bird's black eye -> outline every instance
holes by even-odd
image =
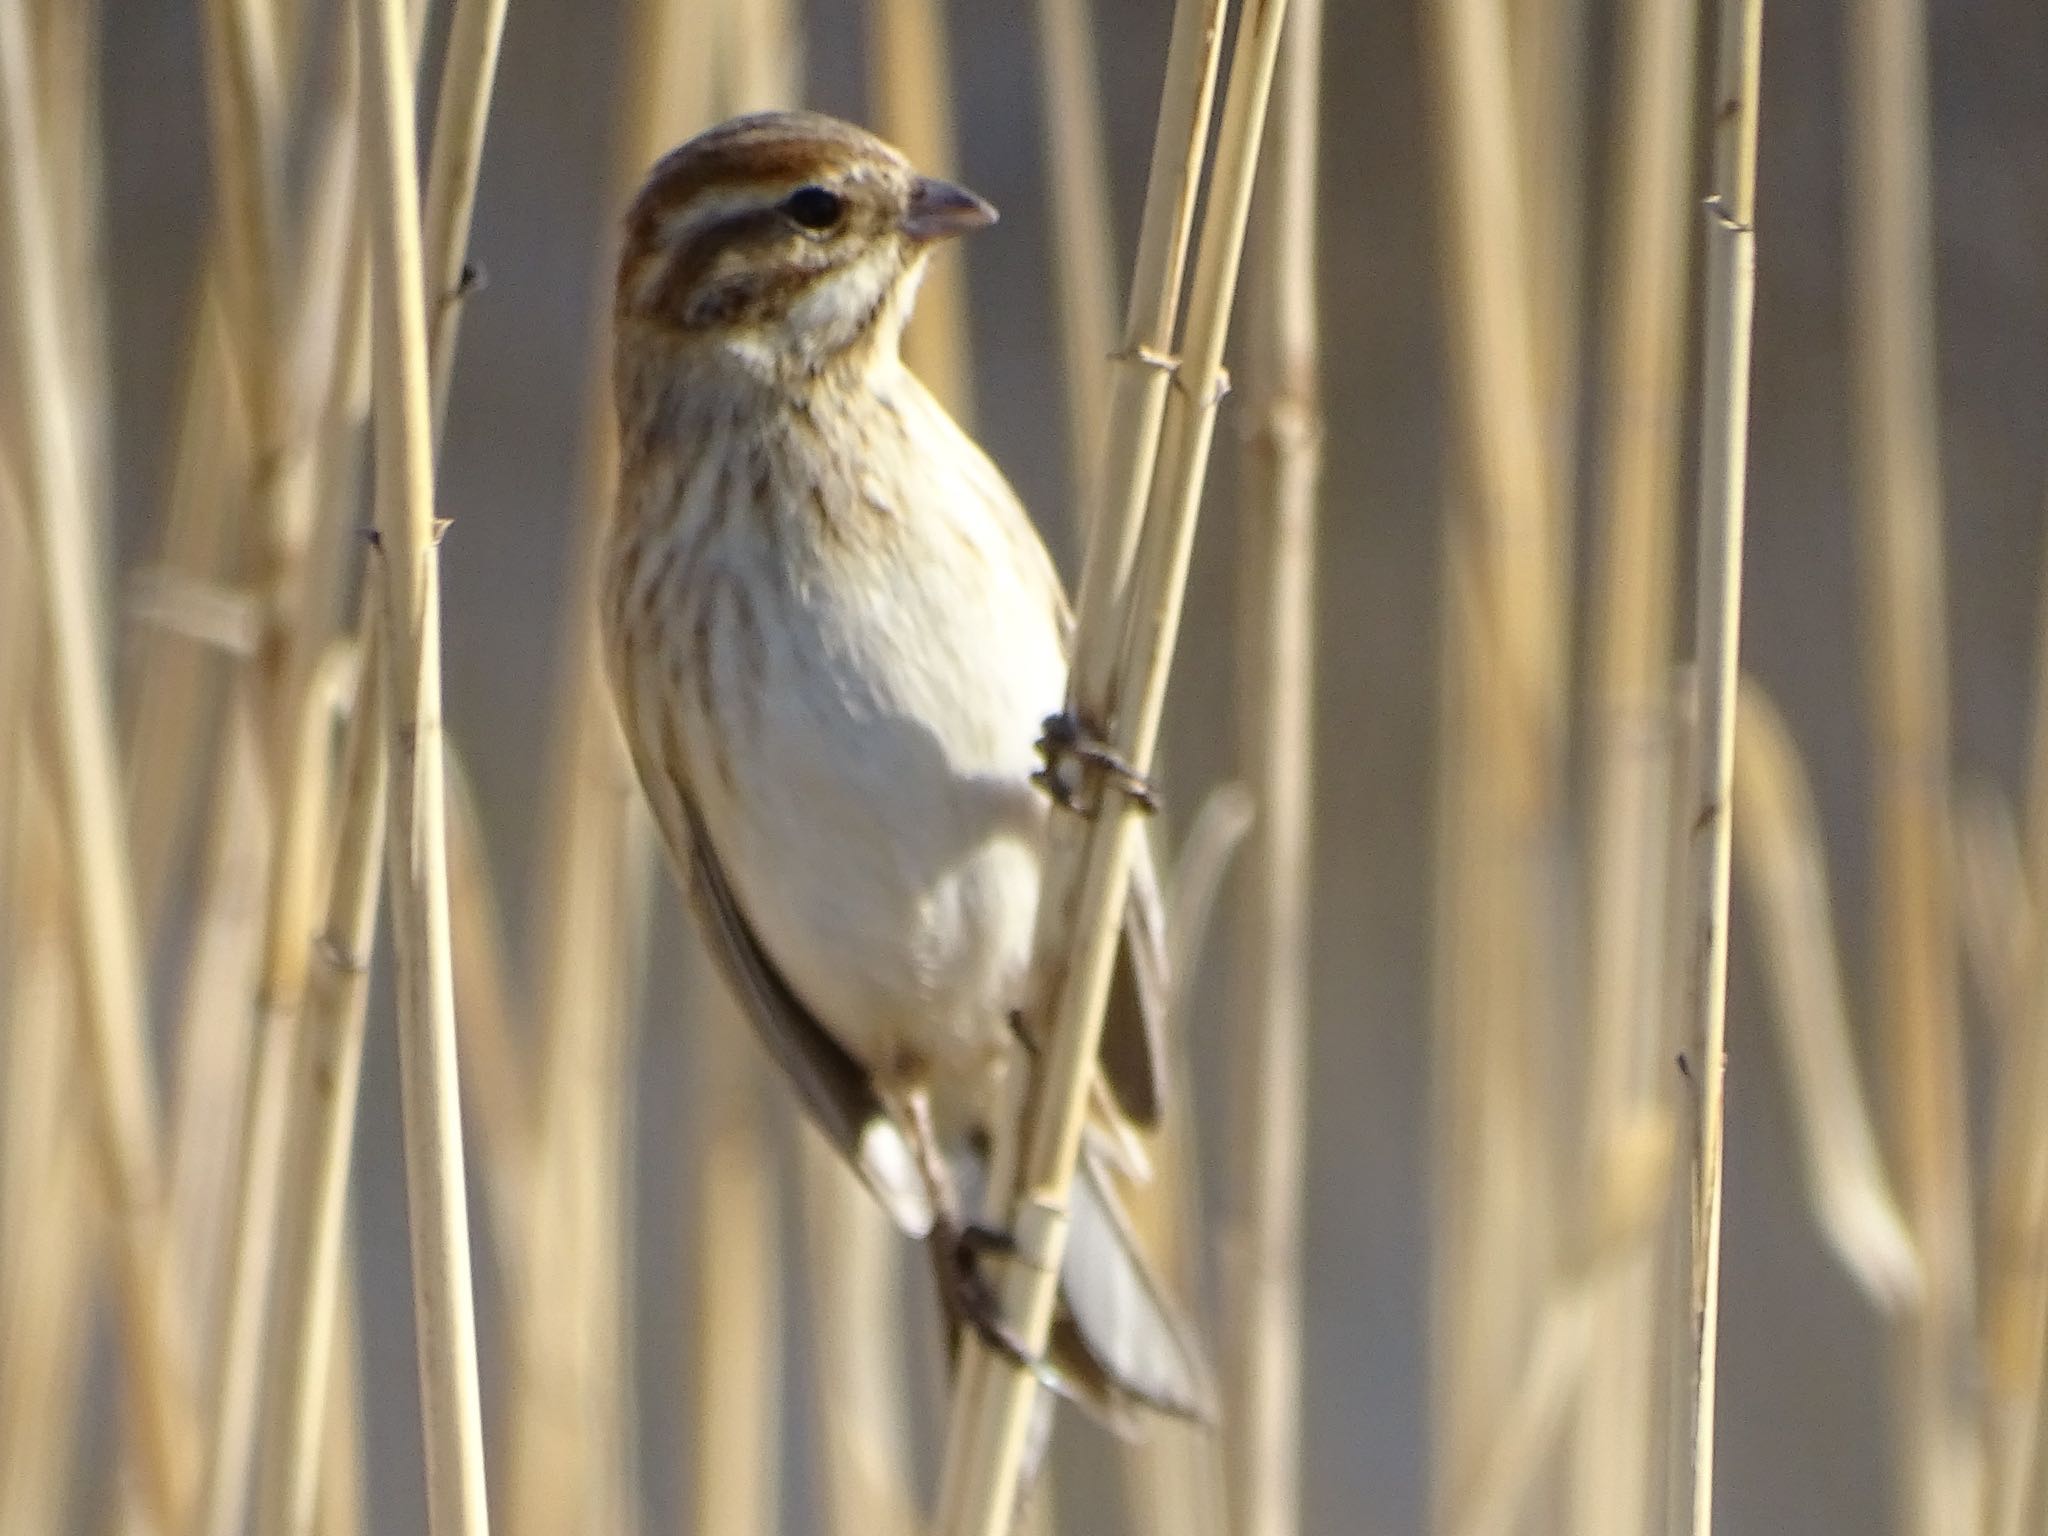
[[[839,222],[845,211],[844,199],[834,192],[820,186],[805,186],[790,194],[783,204],[784,210],[791,219],[803,228],[815,231],[828,230]]]

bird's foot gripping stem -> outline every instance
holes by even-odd
[[[1113,781],[1136,807],[1149,814],[1160,809],[1160,797],[1152,782],[1097,735],[1087,729],[1076,715],[1063,711],[1045,718],[1042,735],[1035,745],[1045,765],[1032,775],[1032,781],[1063,808],[1091,819],[1100,811],[1104,781]]]
[[[957,1329],[970,1328],[988,1347],[1053,1391],[1062,1388],[1057,1374],[1041,1354],[1032,1351],[1003,1314],[1000,1295],[983,1266],[984,1255],[1009,1255],[1016,1247],[1009,1233],[978,1224],[941,1223],[930,1236],[941,1302],[949,1320],[949,1354],[957,1354]]]

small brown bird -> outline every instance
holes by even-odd
[[[700,922],[745,1010],[820,1126],[907,1232],[929,1240],[953,1315],[1002,1340],[974,1259],[991,1237],[974,1223],[996,1137],[1014,1133],[1024,1053],[1014,1021],[1025,1001],[1048,803],[1033,783],[1040,728],[1064,697],[1072,617],[1050,557],[1004,477],[899,359],[899,339],[933,245],[994,223],[995,211],[974,193],[916,172],[897,151],[862,130],[820,115],[779,111],[731,120],[686,143],[656,165],[627,217],[614,314],[621,482],[601,594],[607,663],[626,741]],[[1149,859],[1140,858],[1080,1175],[1046,1379],[1123,1428],[1139,1406],[1206,1418],[1213,1396],[1202,1351],[1142,1259],[1111,1175],[1144,1176],[1142,1138],[1161,1113],[1157,1019],[1164,986],[1159,898]]]

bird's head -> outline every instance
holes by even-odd
[[[893,354],[932,244],[994,223],[996,211],[975,193],[915,171],[899,151],[859,128],[819,114],[781,111],[738,117],[692,138],[656,164],[628,212],[619,268],[615,318],[621,349],[652,345],[723,353],[752,370],[779,376],[816,376],[842,360]]]

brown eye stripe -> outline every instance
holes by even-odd
[[[647,300],[650,308],[672,323],[685,326],[690,323],[689,309],[704,280],[724,253],[765,243],[786,233],[787,223],[778,208],[756,208],[734,214],[696,231],[668,258]]]

